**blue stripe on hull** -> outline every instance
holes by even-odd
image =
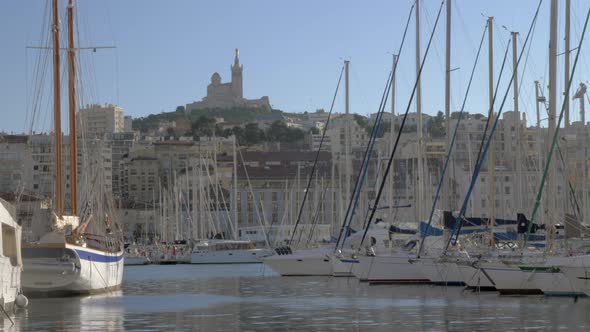
[[[117,262],[123,259],[123,252],[119,255],[113,254],[100,254],[87,251],[78,249],[75,249],[81,260],[86,260],[96,262],[103,262],[108,263],[113,262]]]

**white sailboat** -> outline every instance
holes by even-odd
[[[233,264],[256,263],[262,263],[261,259],[274,254],[270,249],[256,248],[255,243],[251,241],[237,240],[212,239],[210,240],[200,240],[195,243],[191,255],[191,264]]]
[[[114,290],[121,287],[123,272],[123,255],[121,234],[112,228],[107,212],[104,211],[104,195],[97,195],[95,205],[88,202],[88,206],[97,206],[101,211],[97,211],[96,217],[88,213],[82,214],[84,222],[79,224],[77,193],[77,136],[75,116],[76,109],[75,86],[76,79],[74,35],[73,0],[68,1],[68,48],[70,143],[70,163],[71,203],[70,215],[64,214],[63,168],[60,89],[60,29],[58,0],[53,0],[52,13],[54,96],[54,155],[55,187],[51,225],[51,231],[43,235],[37,242],[23,244],[22,249],[24,268],[22,276],[22,286],[25,293],[48,295],[86,294]],[[104,227],[103,234],[87,232],[87,229]]]

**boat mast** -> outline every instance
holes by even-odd
[[[55,199],[54,209],[58,217],[63,217],[64,211],[63,198],[62,167],[62,139],[61,116],[61,99],[60,88],[61,84],[60,73],[60,43],[59,36],[60,30],[59,25],[58,4],[58,0],[53,0],[52,12],[53,16],[53,24],[52,28],[53,38],[53,61],[54,95],[54,162],[55,184],[55,191],[54,195]]]
[[[540,89],[539,85],[539,81],[535,81],[535,91],[536,117],[537,121],[536,124],[538,136],[537,138],[538,146],[538,174],[540,180],[542,177],[542,171],[541,166],[543,165],[542,160],[543,160],[542,151],[542,131],[540,125],[541,120],[540,119],[540,109],[539,104],[545,100],[543,96],[542,98],[539,93]],[[540,216],[544,221],[544,216],[542,213]],[[545,202],[547,197],[545,196]]]
[[[582,124],[582,128],[583,132],[582,137],[584,150],[583,157],[583,164],[582,171],[583,169],[582,184],[582,221],[588,220],[587,207],[588,194],[587,185],[588,178],[587,180],[588,165],[587,161],[588,157],[588,150],[586,145],[588,141],[588,134],[586,126],[585,115],[585,104],[584,100],[586,96],[586,92],[587,88],[584,83],[580,83],[580,85],[578,89],[572,99],[579,99],[580,103],[580,120]]]
[[[490,216],[489,220],[490,238],[490,245],[494,246],[494,235],[495,213],[495,150],[493,137],[493,133],[489,138],[490,142],[489,149],[489,161],[488,165],[489,183],[489,190],[488,199],[490,206]],[[488,40],[489,48],[488,46],[489,56],[488,60],[489,74],[489,106],[490,110],[489,115],[489,122],[493,123],[495,118],[494,109],[494,91],[493,56],[493,17],[489,16],[488,19]]]
[[[416,86],[416,105],[418,121],[417,128],[418,150],[418,160],[417,183],[418,187],[417,202],[417,211],[416,215],[418,222],[423,220],[422,216],[423,204],[423,190],[424,192],[423,183],[423,142],[422,143],[423,137],[422,129],[423,125],[422,120],[421,95],[420,65],[420,59],[421,55],[420,46],[420,0],[416,0],[415,16],[416,18],[416,49],[415,53],[416,69],[416,75],[417,79]]]
[[[350,186],[351,176],[351,168],[350,166],[351,162],[350,158],[351,150],[351,130],[350,123],[351,119],[349,119],[350,110],[349,97],[349,67],[350,61],[345,59],[344,63],[345,67],[345,112],[346,116],[345,139],[345,152],[344,156],[345,164],[345,200],[351,199],[351,190]]]
[[[236,145],[237,143],[237,139],[236,135],[233,135],[233,171],[234,175],[233,188],[234,193],[233,206],[234,228],[234,239],[239,240],[238,219],[238,188],[237,186],[238,182],[237,175],[238,177],[237,168],[237,149]]]
[[[570,124],[570,116],[569,93],[567,86],[569,84],[570,76],[570,0],[565,0],[565,24],[564,37],[565,43],[564,58],[564,87],[565,109],[565,123],[564,125],[565,131],[567,134]],[[567,149],[564,150],[567,152]],[[567,158],[566,161],[567,164]]]
[[[76,117],[76,71],[75,62],[76,60],[74,38],[74,21],[73,17],[74,13],[74,9],[73,0],[69,0],[67,11],[68,13],[68,87],[69,107],[70,159],[70,173],[71,203],[71,215],[76,216],[78,212],[78,201],[77,178],[77,140]]]
[[[388,151],[392,150],[394,145],[395,119],[395,107],[396,85],[396,70],[395,70],[398,59],[398,55],[393,53],[392,72],[391,101],[391,112],[390,131],[390,135],[389,147]],[[394,191],[394,176],[390,176],[388,179],[389,183],[389,217],[391,222],[393,222]]]
[[[447,152],[451,147],[450,112],[450,95],[451,51],[451,0],[447,0],[446,7],[446,43],[445,88],[445,115],[447,146]],[[444,191],[443,198],[443,207],[452,211],[454,205],[452,201],[452,184],[451,177],[447,175],[447,185],[442,187]],[[450,156],[452,160],[452,156]]]
[[[513,63],[514,79],[513,83],[514,101],[514,119],[515,139],[514,137],[516,152],[515,160],[516,182],[516,187],[514,190],[516,207],[515,205],[515,210],[520,212],[523,208],[522,175],[522,170],[520,138],[520,132],[521,128],[519,108],[518,76],[517,59],[517,38],[518,32],[511,32],[512,38]]]
[[[557,84],[557,21],[558,7],[557,0],[551,0],[550,21],[549,61],[549,104],[548,127],[548,143],[550,143],[556,129],[556,124]],[[548,205],[546,210],[549,215],[545,221],[547,229],[550,229],[553,219],[557,213],[556,206],[556,167],[555,158],[551,158],[549,167],[548,180]],[[547,250],[551,250],[552,242],[551,236],[547,238],[549,242],[546,245]]]
[[[564,164],[563,171],[563,180],[564,182],[562,187],[565,188],[568,186],[569,178],[569,174],[568,170],[569,160],[567,134],[569,133],[570,125],[570,116],[569,91],[568,86],[570,79],[570,0],[565,0],[565,20],[564,39],[565,43],[564,48],[564,80],[564,115],[565,117],[564,130],[561,138],[565,147],[563,153]],[[561,203],[563,203],[559,205],[564,207],[564,212],[567,212],[569,204],[566,205],[567,195],[560,199]]]

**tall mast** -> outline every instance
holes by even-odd
[[[557,0],[551,0],[550,23],[549,61],[549,106],[548,129],[548,144],[550,144],[553,135],[556,129],[556,124],[557,84],[557,23],[558,7]],[[556,198],[556,167],[555,158],[551,158],[548,176],[548,205],[545,210],[555,216],[557,212],[555,204]],[[550,226],[553,218],[549,217],[545,221]],[[551,241],[546,246],[547,250],[551,248]]]
[[[564,126],[565,130],[565,133],[567,133],[570,125],[570,114],[569,95],[569,91],[567,91],[567,87],[569,83],[570,75],[570,0],[565,0],[565,24],[564,39],[565,43],[564,58],[564,92],[565,114],[565,122]],[[564,150],[567,151],[567,149]]]
[[[395,107],[396,85],[396,72],[395,68],[398,60],[398,54],[393,54],[392,70],[392,74],[391,99],[391,110],[390,133],[390,138],[389,147],[388,151],[392,151],[394,143],[395,119]],[[389,176],[388,179],[389,183],[388,188],[389,186],[389,216],[390,220],[393,220],[394,190],[393,176]]]
[[[491,141],[489,147],[489,161],[488,165],[489,173],[489,192],[490,216],[489,222],[490,234],[490,244],[494,246],[494,237],[495,213],[495,150],[493,136],[492,134],[489,138]],[[493,101],[494,103],[494,91],[493,56],[493,17],[488,17],[488,29],[489,57],[488,61],[489,71],[489,106],[490,110],[489,114],[490,120],[489,118],[490,124],[494,122],[495,115]]]
[[[345,200],[351,199],[351,190],[350,186],[351,176],[350,158],[351,148],[351,132],[350,121],[351,121],[348,117],[350,113],[349,96],[349,67],[350,61],[346,60],[344,61],[345,67],[345,112],[346,116],[345,139],[345,152],[344,156],[345,166]]]
[[[446,7],[446,47],[445,92],[445,120],[446,126],[447,152],[451,147],[450,112],[450,88],[451,56],[451,0],[447,0]],[[447,175],[447,185],[442,187],[444,191],[443,198],[443,208],[448,208],[451,212],[453,209],[453,205],[451,197],[452,193],[452,186],[451,177]],[[452,155],[448,157],[452,159]]]
[[[516,200],[515,199],[516,204],[515,209],[521,213],[523,206],[522,175],[522,168],[520,142],[520,134],[521,126],[519,108],[519,102],[518,98],[519,94],[518,89],[517,47],[517,32],[511,32],[512,38],[513,64],[513,75],[514,79],[513,81],[514,103],[514,118],[515,136],[514,140],[516,149],[515,150],[516,154],[515,158],[516,182],[516,187],[514,191]]]
[[[566,136],[569,132],[570,126],[570,113],[569,94],[568,86],[570,78],[570,0],[565,0],[565,24],[564,39],[565,43],[564,58],[564,108],[565,118],[564,129],[561,133],[561,138],[565,147],[563,153],[563,157],[565,165],[562,169],[563,175],[563,188],[567,187],[567,184],[569,180],[569,166],[568,142]],[[560,201],[560,206],[564,206],[563,211],[568,213],[570,204],[566,204],[565,199],[561,198]]]
[[[76,81],[76,69],[75,64],[76,58],[74,40],[74,23],[73,19],[74,11],[73,0],[69,0],[67,11],[68,11],[68,89],[69,105],[70,159],[70,177],[71,199],[71,215],[76,216],[78,212],[78,201],[77,178],[77,141],[76,118],[76,89],[75,85]]]
[[[59,25],[58,4],[58,0],[53,0],[52,12],[53,16],[53,24],[52,28],[53,38],[53,67],[54,89],[54,157],[55,179],[55,201],[54,208],[57,215],[61,218],[64,214],[63,195],[62,170],[62,139],[61,116],[61,99],[60,88],[61,84],[60,73],[60,43],[59,36],[60,30]]]
[[[415,13],[416,17],[416,50],[415,54],[417,82],[416,91],[416,105],[418,121],[417,129],[418,147],[418,169],[417,174],[418,178],[417,211],[416,216],[419,222],[422,220],[423,208],[423,199],[424,195],[423,180],[424,175],[423,168],[423,141],[422,143],[423,137],[422,129],[423,125],[422,120],[421,97],[421,83],[419,71],[420,71],[420,58],[421,54],[420,47],[420,0],[416,0],[416,9]]]
[[[540,109],[539,104],[545,100],[540,96],[539,92],[540,90],[539,81],[535,81],[535,90],[536,120],[537,118],[536,125],[537,130],[538,138],[537,136],[538,148],[538,170],[539,182],[542,177],[542,166],[541,168],[543,158],[542,153],[543,140],[542,137],[542,131],[540,125],[541,120],[540,119]],[[540,216],[540,220],[544,220],[544,216],[542,213]],[[547,195],[545,195],[545,202],[547,198]]]
[[[584,157],[583,176],[583,213],[584,221],[589,220],[588,215],[588,193],[587,184],[588,180],[587,176],[588,172],[588,150],[587,146],[588,142],[588,131],[586,126],[585,113],[584,107],[585,103],[584,99],[586,92],[586,86],[581,82],[580,87],[583,91],[583,95],[580,99],[580,118],[582,122],[583,134],[583,140],[584,152],[583,159]]]
[[[233,188],[234,195],[233,204],[234,230],[234,239],[239,240],[238,219],[238,190],[237,186],[238,182],[237,175],[238,177],[237,168],[237,149],[236,145],[237,143],[237,139],[236,135],[233,135],[233,171],[234,175]]]

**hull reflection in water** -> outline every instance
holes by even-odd
[[[124,297],[118,292],[82,297],[54,298],[32,298],[26,311],[19,311],[15,318],[15,330],[38,331],[196,331],[326,331],[339,329],[347,331],[392,331],[392,326],[401,331],[410,331],[539,330],[590,330],[590,324],[587,318],[587,310],[590,299],[580,298],[577,302],[564,298],[546,298],[541,301],[533,297],[502,297],[494,293],[480,295],[454,287],[434,287],[422,285],[401,285],[373,286],[348,278],[302,277],[282,278],[257,264],[200,266],[187,264],[170,266],[153,265],[125,268]],[[10,323],[4,322],[0,329],[9,330]]]

